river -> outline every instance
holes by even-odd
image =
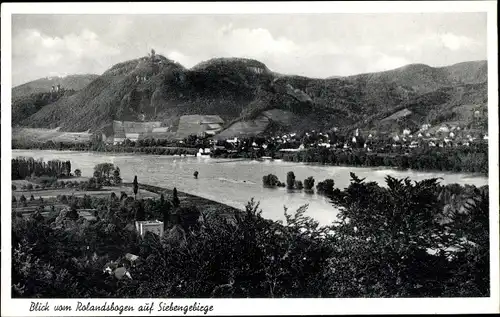
[[[309,205],[307,214],[323,224],[328,224],[336,219],[336,211],[325,197],[319,195],[300,192],[290,192],[284,188],[271,189],[262,187],[262,176],[275,173],[282,182],[286,181],[287,171],[293,171],[297,180],[303,180],[312,175],[317,183],[328,178],[334,179],[336,188],[344,188],[349,185],[351,171],[361,178],[383,184],[386,175],[401,178],[408,177],[412,180],[420,180],[437,177],[442,178],[441,182],[445,184],[456,183],[480,186],[488,184],[488,177],[468,174],[441,172],[404,171],[382,168],[344,167],[277,161],[237,160],[211,158],[207,157],[188,157],[109,153],[36,150],[12,150],[12,158],[23,156],[47,161],[55,159],[72,161],[72,170],[80,169],[83,176],[91,176],[95,165],[99,163],[109,162],[120,168],[122,177],[125,182],[131,182],[136,174],[140,183],[172,188],[176,187],[181,191],[223,203],[241,209],[252,197],[260,203],[264,217],[276,220],[284,220],[284,206],[292,211],[305,204]],[[193,178],[194,170],[199,172],[198,180]]]

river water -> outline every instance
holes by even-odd
[[[230,159],[220,159],[205,157],[188,157],[109,153],[36,150],[12,150],[12,158],[23,156],[47,161],[52,159],[71,160],[73,170],[80,169],[83,176],[91,176],[95,165],[99,163],[109,162],[120,168],[122,177],[125,182],[131,182],[136,174],[140,183],[171,188],[175,187],[181,191],[213,200],[238,208],[243,209],[245,205],[252,197],[259,202],[264,217],[276,220],[284,220],[284,206],[293,211],[303,205],[308,204],[307,214],[323,224],[328,224],[336,219],[336,210],[324,196],[302,192],[291,192],[284,188],[271,189],[262,187],[262,176],[273,173],[284,183],[288,171],[293,171],[297,180],[303,180],[312,175],[317,183],[328,178],[334,179],[336,188],[344,188],[349,185],[350,172],[354,172],[358,177],[384,184],[384,178],[388,175],[400,178],[408,177],[414,181],[437,177],[442,178],[441,183],[446,184],[456,183],[480,186],[488,184],[488,177],[467,174],[440,172],[403,171],[383,168],[342,167],[277,161],[266,161]],[[198,180],[193,178],[194,170],[199,172]]]

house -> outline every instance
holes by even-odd
[[[436,143],[432,141],[431,141],[427,144],[431,147],[435,147],[436,145]]]
[[[159,235],[160,237],[163,236],[164,230],[164,226],[163,222],[156,220],[152,221],[136,221],[135,224],[136,225],[136,229],[141,236],[142,237],[144,237],[147,232],[150,232]]]
[[[488,140],[489,139],[487,133],[485,136],[484,134],[483,140]]]
[[[410,135],[411,134],[411,130],[407,129],[404,129],[403,131],[403,135]]]
[[[450,132],[449,135],[450,138],[454,138],[455,137],[455,133],[454,132]]]

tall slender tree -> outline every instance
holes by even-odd
[[[175,187],[173,190],[173,197],[172,202],[174,207],[179,207],[180,203],[180,201],[178,197],[177,189]]]
[[[133,182],[133,187],[134,197],[136,200],[136,196],[138,191],[138,185],[137,176],[135,176]]]

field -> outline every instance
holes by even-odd
[[[88,195],[98,197],[109,197],[113,191],[119,198],[122,191],[128,195],[133,197],[133,191],[131,187],[122,186],[118,187],[114,186],[112,187],[108,187],[104,186],[102,190],[96,191],[84,191],[73,188],[65,188],[38,190],[19,190],[13,191],[12,195],[19,199],[23,194],[27,199],[32,195],[37,199],[40,197],[45,198],[43,199],[57,197],[58,195],[75,196],[81,196]],[[159,195],[148,191],[143,189],[139,189],[137,196],[138,199],[145,198],[155,198],[159,197]]]
[[[59,131],[59,128],[53,129],[31,128],[13,128],[12,133],[12,140],[15,141],[43,142],[53,141],[53,142],[76,143],[85,143],[91,141],[92,134],[85,132],[67,132]]]
[[[241,137],[239,138],[248,137],[252,137],[264,132],[268,125],[269,125],[270,121],[267,117],[261,116],[254,120],[244,121],[239,121],[233,124],[219,134],[215,136],[215,139],[225,139],[235,137]]]

